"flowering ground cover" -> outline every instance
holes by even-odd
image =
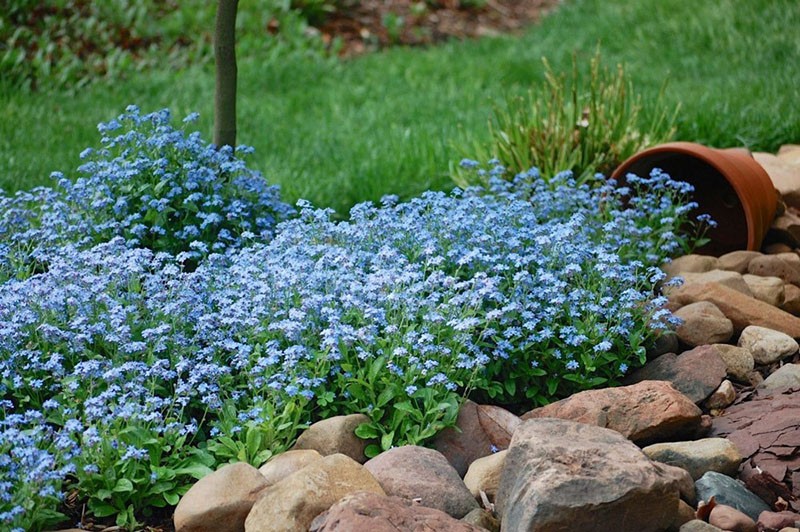
[[[288,448],[303,426],[327,416],[363,412],[371,419],[356,432],[373,440],[369,454],[407,443],[423,444],[453,422],[464,396],[509,406],[535,406],[589,387],[615,383],[632,366],[643,364],[646,346],[675,322],[655,288],[664,277],[657,265],[693,243],[685,230],[694,205],[686,200],[690,189],[656,170],[651,176],[629,176],[624,187],[598,176],[578,186],[569,173],[542,177],[534,168],[508,181],[492,180],[489,187],[426,193],[405,203],[387,196],[380,205],[359,204],[345,222],[303,200],[293,209],[238,157],[248,150],[220,151],[171,126],[167,111],[143,115],[133,106],[117,119],[100,126],[101,146],[83,153],[86,161],[75,176],[56,175],[55,187],[0,197],[0,494],[0,523],[15,530],[38,530],[69,518],[65,498],[84,501],[90,514],[133,529],[157,509],[172,506],[194,481],[225,462],[247,461],[255,465]],[[502,175],[501,167],[462,161],[476,172]]]

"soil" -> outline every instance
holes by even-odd
[[[353,6],[340,8],[313,25],[321,34],[323,41],[341,56],[349,57],[393,46],[423,46],[437,44],[453,39],[464,39],[505,34],[515,34],[540,21],[542,17],[559,4],[560,0],[361,0],[348,2]]]

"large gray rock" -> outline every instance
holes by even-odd
[[[409,500],[392,496],[383,496],[367,492],[360,492],[343,497],[328,510],[316,517],[311,524],[309,532],[388,532],[411,531],[473,532],[479,532],[483,529],[453,518],[442,511],[414,504]]]
[[[631,384],[647,380],[669,381],[679,391],[696,403],[700,403],[718,388],[727,375],[727,366],[715,349],[708,345],[703,345],[678,355],[667,353],[648,363],[624,379],[624,384]],[[697,370],[702,367],[702,371]]]
[[[267,482],[257,469],[246,463],[227,464],[196,482],[180,500],[175,510],[173,520],[176,532],[238,532],[242,530],[246,518],[258,496],[267,486]]]
[[[315,450],[323,456],[335,454],[343,454],[363,464],[367,460],[365,450],[370,441],[362,439],[355,435],[355,430],[359,425],[370,422],[369,416],[358,413],[349,415],[331,417],[312,424],[299,436],[292,450]]]
[[[707,471],[715,471],[731,476],[735,475],[743,457],[733,443],[723,438],[707,438],[688,442],[669,442],[650,445],[642,449],[645,455],[653,460],[682,468],[689,472],[694,480],[701,478]]]
[[[365,467],[377,480],[387,494],[402,497],[411,500],[418,500],[421,505],[440,510],[458,519],[479,506],[457,472],[439,451],[418,446],[408,445],[388,450],[366,462]]]
[[[757,326],[749,326],[743,330],[738,342],[738,346],[748,349],[752,354],[756,364],[768,365],[778,361],[797,352],[799,347],[797,341],[792,337],[779,331]]]
[[[742,512],[756,522],[761,512],[770,510],[769,506],[762,500],[746,488],[741,482],[721,473],[709,471],[695,482],[697,496],[699,500],[708,501],[713,496],[718,504],[730,506]]]
[[[463,478],[470,464],[477,459],[491,454],[495,451],[507,449],[514,431],[521,421],[518,416],[498,406],[476,404],[472,401],[467,400],[461,405],[455,428],[445,428],[436,436],[433,442],[433,447],[444,455]]]
[[[385,495],[379,483],[363,466],[349,457],[342,454],[333,454],[309,465],[263,490],[253,506],[245,521],[245,532],[294,532],[308,529],[314,518],[346,495],[362,491]]]
[[[661,531],[669,527],[678,508],[679,490],[673,477],[665,474],[659,465],[649,460],[638,447],[614,431],[571,421],[549,418],[525,421],[516,431],[506,458],[496,504],[503,531],[597,530],[600,524],[607,530]]]
[[[697,433],[701,426],[701,410],[692,400],[674,388],[671,383],[663,381],[643,381],[633,385],[580,392],[560,401],[533,410],[523,415],[522,420],[550,417],[570,420],[615,430],[635,443],[644,445],[657,442],[692,437]]]
[[[800,364],[786,364],[767,377],[758,387],[771,390],[777,390],[790,388],[800,390]]]

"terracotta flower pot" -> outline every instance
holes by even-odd
[[[636,154],[624,162],[613,172],[612,177],[623,183],[625,175],[632,173],[639,176],[647,176],[653,168],[660,168],[674,179],[689,182],[695,189],[692,199],[700,205],[697,214],[707,213],[719,224],[707,233],[710,242],[696,252],[717,256],[739,249],[759,250],[763,240],[775,217],[779,196],[766,172],[752,156],[749,150],[743,148],[717,149],[690,142],[674,142],[659,145]]]

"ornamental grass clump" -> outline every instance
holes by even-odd
[[[497,106],[489,123],[491,141],[485,145],[470,144],[461,150],[487,161],[491,156],[499,159],[507,170],[505,176],[511,180],[515,174],[536,166],[546,178],[566,170],[572,171],[578,183],[590,180],[595,173],[610,174],[620,163],[641,150],[670,140],[674,134],[678,107],[669,110],[663,99],[663,89],[652,101],[643,102],[621,64],[612,71],[602,66],[599,48],[590,62],[587,80],[579,76],[576,59],[573,55],[573,69],[569,79],[554,72],[548,61],[544,58],[545,82],[535,91],[529,91],[526,96],[509,98],[503,106]],[[487,185],[489,180],[455,167],[452,172],[454,181],[461,187],[478,184]]]
[[[299,202],[299,215],[277,226],[273,240],[249,239],[224,253],[199,257],[196,269],[182,268],[175,258],[183,252],[180,246],[151,250],[128,229],[104,195],[76,194],[65,205],[85,206],[74,198],[98,200],[97,213],[109,213],[108,242],[53,241],[45,266],[32,274],[6,278],[0,287],[0,520],[7,529],[42,530],[65,518],[77,520],[84,503],[88,515],[134,528],[158,508],[174,505],[193,482],[226,462],[246,461],[256,466],[291,446],[302,427],[328,416],[361,412],[370,418],[356,433],[370,440],[368,455],[402,444],[425,444],[442,428],[453,425],[465,396],[523,410],[590,387],[617,382],[629,369],[642,363],[648,343],[675,322],[654,288],[664,278],[658,264],[691,242],[678,230],[690,218],[686,187],[658,171],[641,179],[629,176],[627,189],[605,181],[578,185],[568,172],[545,182],[534,169],[509,182],[494,180],[490,188],[427,193],[404,204],[388,196],[381,205],[361,204],[352,209],[349,221],[336,221],[332,212]],[[126,196],[129,213],[139,213],[151,203],[119,189],[128,181],[86,180],[104,185],[109,197]],[[25,229],[31,220],[20,213],[19,227]],[[154,184],[147,183],[144,192],[152,197]]]

